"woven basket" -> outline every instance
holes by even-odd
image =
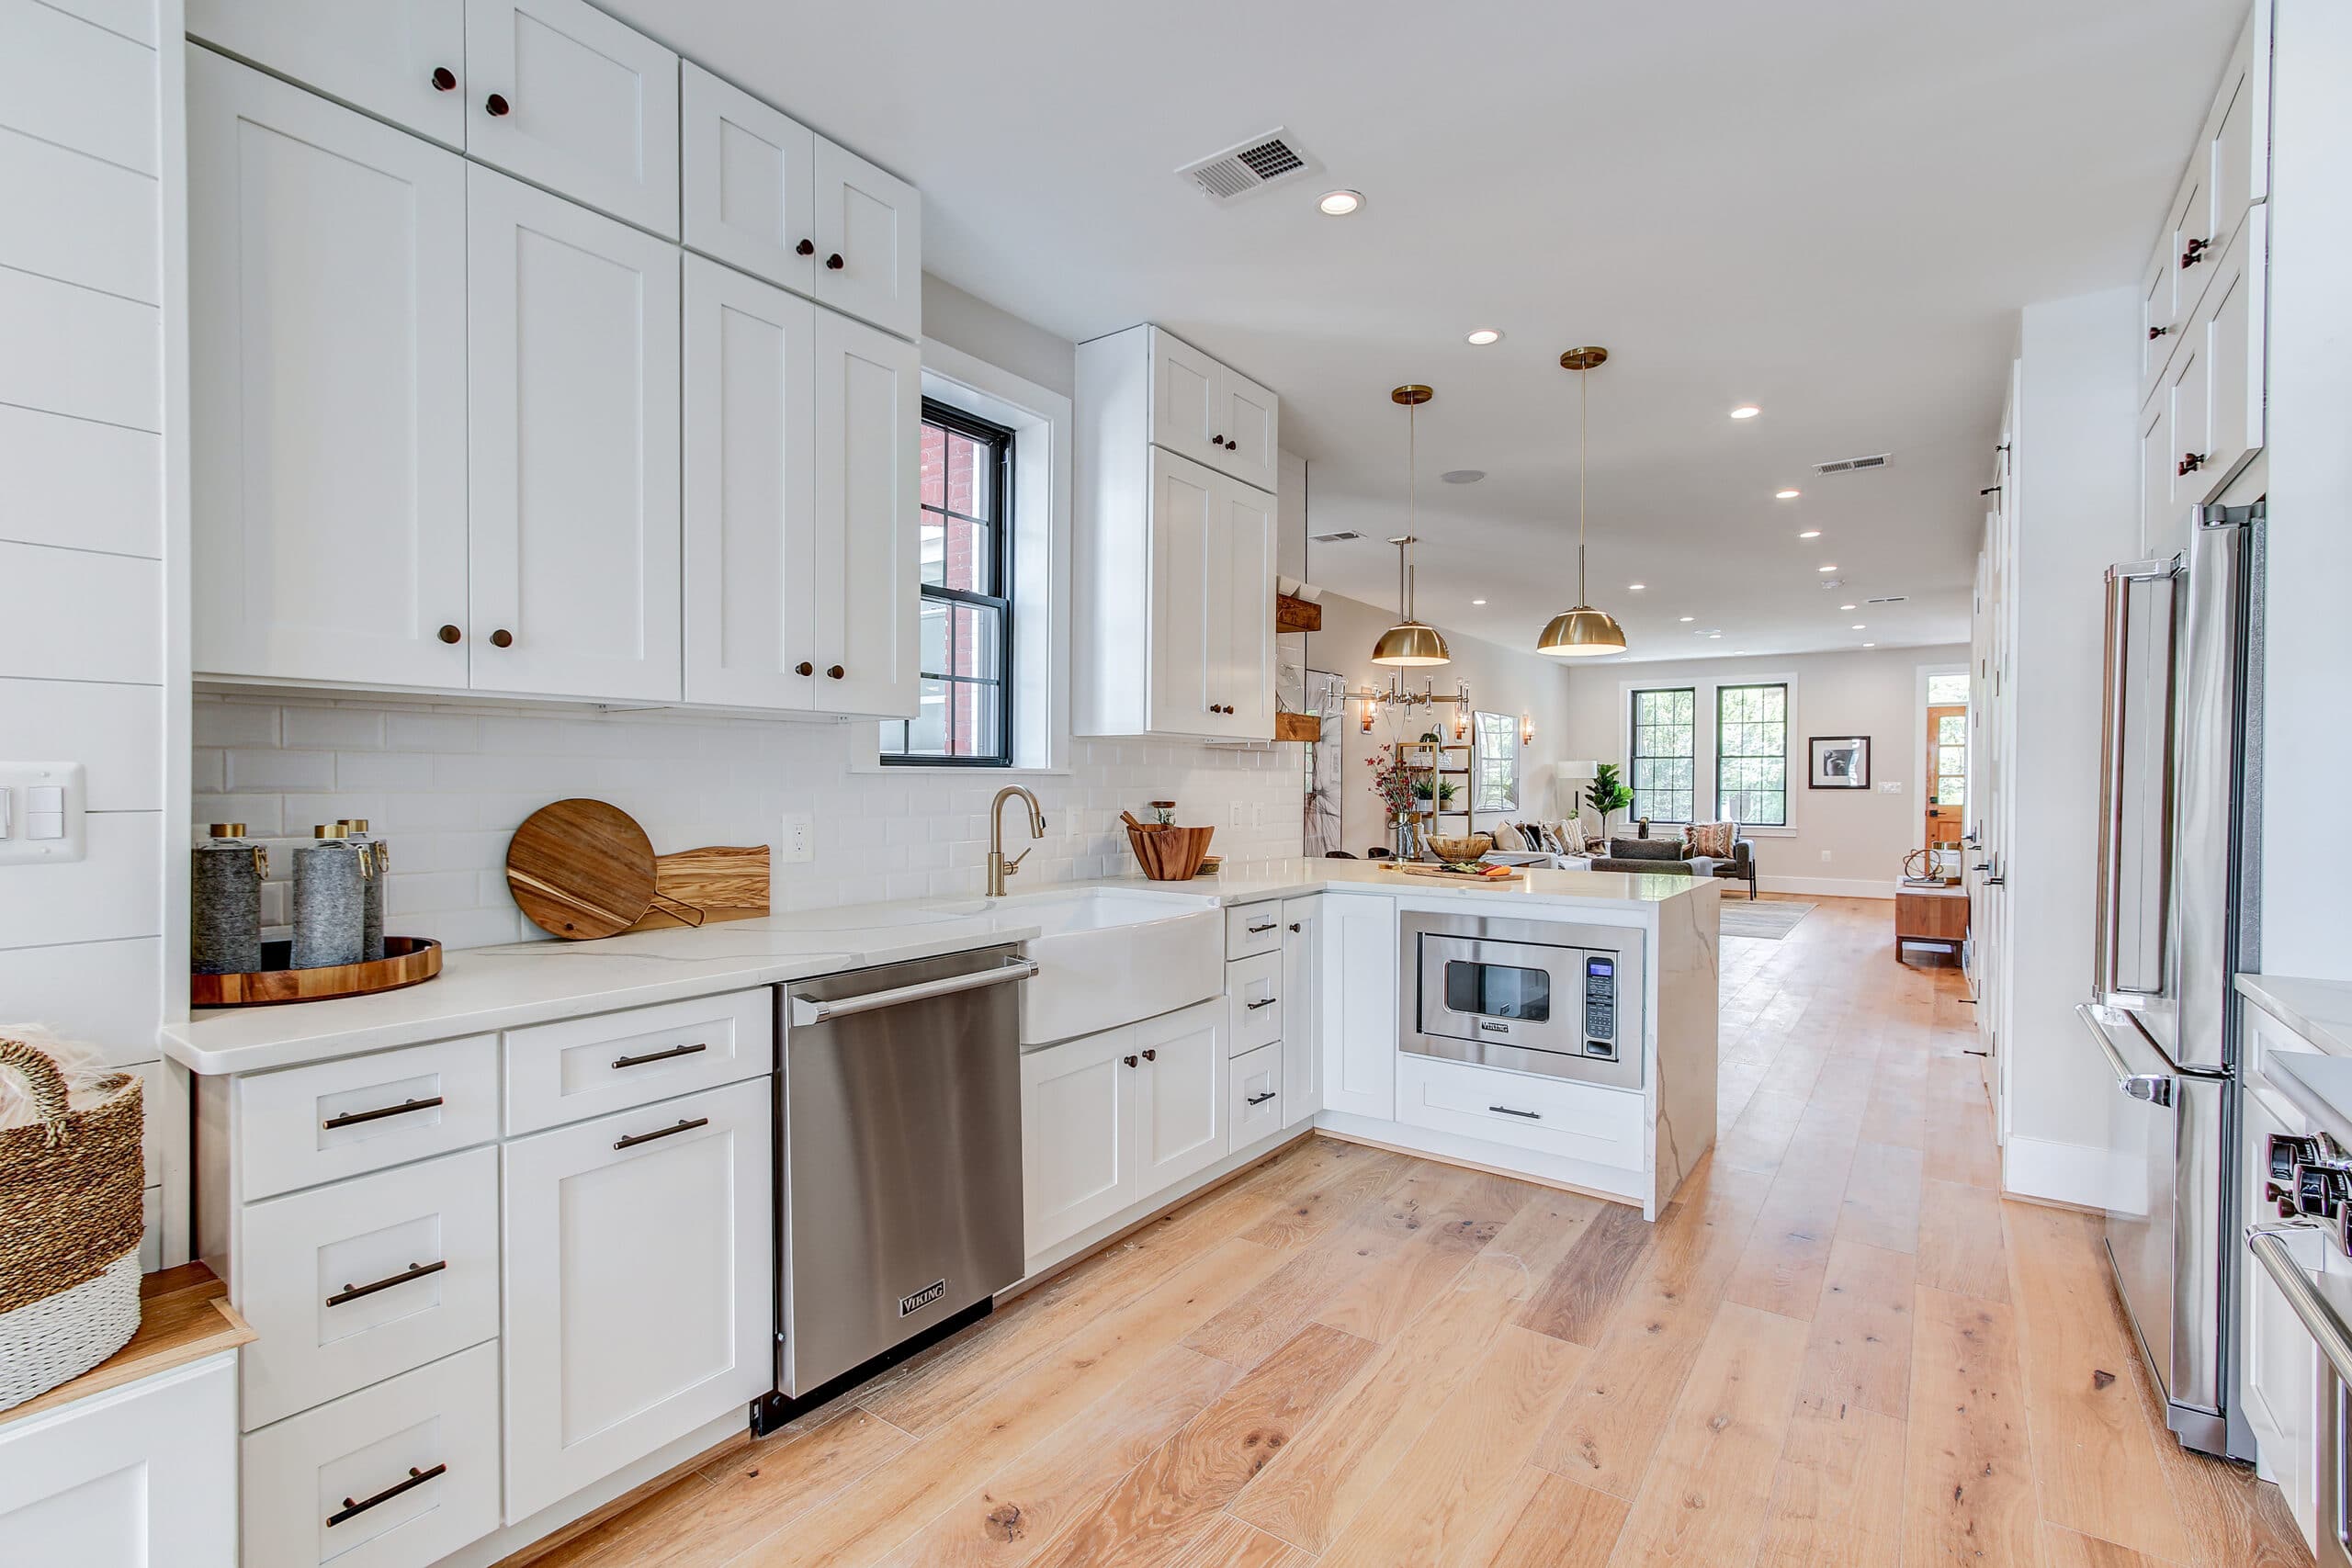
[[[127,1343],[140,1324],[139,1248],[143,1230],[143,1114],[140,1079],[119,1073],[99,1081],[79,1110],[71,1105],[67,1084],[48,1055],[23,1042],[0,1037],[0,1068],[22,1078],[40,1114],[36,1124],[0,1131],[0,1409],[6,1409],[88,1371]]]

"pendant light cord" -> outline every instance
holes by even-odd
[[[1417,581],[1409,565],[1409,553],[1418,525],[1417,496],[1417,427],[1418,403],[1408,404],[1408,540],[1403,552],[1406,568],[1405,603],[1407,622],[1414,621],[1417,610]]]
[[[1587,491],[1589,480],[1589,367],[1579,367],[1578,374],[1580,402],[1579,434],[1579,605],[1589,604],[1586,562],[1586,529]]]

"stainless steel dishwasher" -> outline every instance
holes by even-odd
[[[989,1311],[994,1292],[1020,1279],[1024,1262],[1017,984],[1037,971],[1013,944],[871,968],[777,988],[779,1064],[776,1077],[777,1341],[775,1390],[753,1405],[752,1427],[762,1433]]]

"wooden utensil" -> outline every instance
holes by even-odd
[[[641,919],[650,908],[660,907],[690,926],[703,923],[703,911],[657,892],[655,855],[645,831],[625,811],[602,801],[573,797],[544,807],[528,818],[511,840],[505,866],[510,891],[526,916],[540,928],[566,940],[587,940],[616,934]]]
[[[771,880],[769,846],[710,846],[657,856],[655,863],[655,894],[702,911],[707,922],[717,922],[762,917],[770,912]],[[632,931],[673,928],[688,922],[657,906],[628,928]]]

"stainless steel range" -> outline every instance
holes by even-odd
[[[1643,965],[1640,931],[1619,927],[1406,911],[1400,918],[1402,952],[1401,1048],[1409,1053],[1623,1088],[1639,1088],[1643,1080]]]

